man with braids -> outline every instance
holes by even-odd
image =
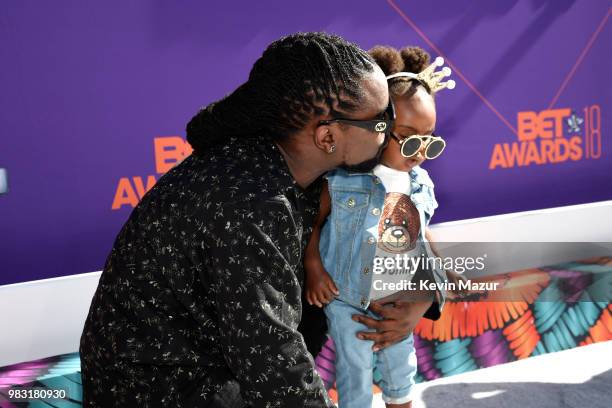
[[[380,152],[391,122],[383,117],[390,103],[385,75],[366,52],[336,36],[317,32],[287,36],[271,44],[255,63],[246,82],[228,96],[202,109],[187,125],[187,138],[195,152],[161,178],[139,203],[119,233],[104,268],[87,317],[80,344],[84,407],[332,407],[298,327],[302,315],[303,253],[318,205],[322,174],[338,166],[367,170]],[[391,325],[399,335],[407,335],[408,320],[396,317]]]
[[[340,408],[369,408],[372,404],[373,367],[377,368],[381,378],[379,382],[387,408],[410,408],[411,392],[416,372],[416,355],[412,333],[393,345],[360,340],[375,340],[379,333],[360,333],[369,326],[379,329],[389,324],[378,320],[378,315],[384,314],[388,306],[411,304],[408,312],[414,325],[424,315],[434,319],[438,317],[445,298],[445,292],[431,293],[419,287],[419,281],[442,282],[447,279],[447,272],[434,266],[405,262],[411,258],[418,261],[421,254],[431,257],[435,254],[428,243],[429,232],[426,228],[437,206],[431,181],[426,170],[420,167],[425,160],[439,157],[445,146],[443,139],[433,134],[436,122],[436,111],[433,96],[438,90],[454,87],[454,81],[441,82],[442,77],[450,75],[448,67],[436,73],[435,68],[443,63],[442,58],[430,65],[428,53],[417,47],[408,47],[399,51],[391,47],[376,47],[369,52],[386,74],[396,116],[391,133],[391,140],[382,153],[381,162],[369,172],[356,172],[338,168],[326,174],[320,201],[320,209],[306,251],[306,298],[309,304],[324,308],[336,352],[336,383]],[[449,272],[450,279],[458,279],[454,273]]]

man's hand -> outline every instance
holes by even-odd
[[[396,300],[394,301],[372,301],[369,307],[370,310],[381,316],[381,320],[374,319],[366,316],[357,314],[352,316],[353,320],[360,322],[372,329],[377,330],[374,332],[369,332],[365,331],[357,333],[357,337],[361,339],[374,341],[373,351],[378,351],[383,348],[390,346],[402,340],[411,334],[419,321],[423,315],[432,304],[432,300],[420,301],[414,301]]]

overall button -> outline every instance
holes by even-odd
[[[375,184],[380,184],[381,182],[380,178],[376,177],[374,177],[373,180]]]
[[[369,268],[368,267],[364,267],[363,270],[363,272],[366,276],[369,272]]]
[[[374,237],[370,236],[367,241],[369,244],[373,244],[377,241],[376,240]]]
[[[376,216],[380,215],[380,209],[378,208],[373,208],[372,210],[372,214]]]
[[[363,297],[362,296],[361,301],[360,303],[362,307],[365,307],[367,303],[367,299]]]
[[[354,207],[356,203],[355,199],[351,197],[352,198],[349,198],[347,202],[347,206],[351,208]]]

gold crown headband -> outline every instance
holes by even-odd
[[[389,80],[396,78],[403,77],[411,78],[417,80],[429,89],[431,93],[435,93],[445,88],[454,89],[456,84],[454,80],[449,80],[445,82],[441,82],[442,79],[451,75],[451,70],[449,67],[445,67],[440,71],[434,71],[438,67],[444,65],[444,59],[441,57],[437,57],[433,63],[421,72],[417,74],[409,72],[400,72],[387,76],[386,79]]]

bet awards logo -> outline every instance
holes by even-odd
[[[586,159],[600,159],[602,150],[601,127],[601,110],[599,105],[592,105],[578,112],[568,108],[562,109],[545,110],[540,112],[529,111],[519,112],[517,116],[517,131],[518,141],[510,143],[499,143],[494,146],[489,165],[490,170],[552,163],[555,164]]]
[[[164,174],[181,161],[192,153],[192,148],[184,139],[178,136],[171,136],[169,137],[160,137],[154,138],[154,148],[156,172],[159,176]],[[141,176],[127,177],[120,178],[116,190],[112,205],[112,210],[117,210],[125,206],[135,207],[142,198],[155,184],[157,180],[155,175],[148,175],[145,182]]]

